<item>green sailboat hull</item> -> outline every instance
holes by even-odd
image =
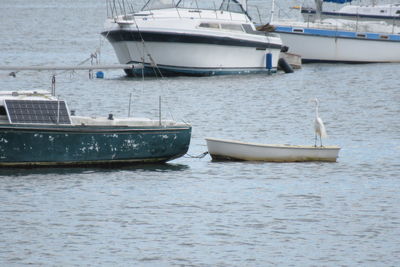
[[[149,162],[165,162],[179,157],[185,154],[189,147],[191,135],[191,127],[174,126],[170,127],[159,126],[155,127],[98,126],[72,126],[46,125],[40,126],[9,125],[0,127],[0,166],[4,167],[9,166],[75,166],[96,165],[127,164]]]

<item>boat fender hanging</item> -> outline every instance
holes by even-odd
[[[289,51],[289,47],[287,46],[282,46],[280,51],[283,52],[288,52]]]
[[[271,70],[272,68],[272,53],[267,53],[266,56],[266,69]]]
[[[293,73],[294,71],[290,64],[283,58],[280,58],[278,61],[278,67],[284,71],[286,73]]]
[[[104,73],[102,71],[98,71],[97,73],[96,71],[96,78],[102,79],[103,77],[104,79]]]

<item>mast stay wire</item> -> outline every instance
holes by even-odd
[[[154,72],[156,78],[160,83],[161,85],[161,80],[165,80],[163,81],[166,82],[165,78],[162,73],[156,62],[152,56],[150,50],[146,44],[143,36],[136,20],[135,16],[132,16],[135,24],[136,29],[138,32],[143,48],[143,58],[142,56],[143,63],[142,61],[143,66],[144,67],[145,53],[146,53],[150,61],[150,64]],[[164,86],[160,86],[161,90],[161,95],[170,95],[170,92],[168,87],[164,88]],[[169,105],[168,101],[165,101],[165,105],[169,114],[169,115],[174,121],[174,117],[171,111],[170,105]],[[144,69],[143,67],[142,71],[142,79],[144,82]],[[138,53],[140,51],[139,46],[140,45],[136,44],[136,49],[137,47]],[[166,89],[168,94],[165,94],[164,89]],[[134,38],[134,33],[131,32],[132,37]],[[159,77],[162,79],[158,79],[158,75],[159,73]],[[175,0],[173,0],[174,4],[175,6]]]
[[[138,42],[134,42],[137,50],[138,52],[142,50],[143,53],[141,58],[143,67],[142,70],[142,81],[144,82],[144,75],[145,75],[144,70],[145,58],[147,54],[148,59],[149,58],[152,69],[157,80],[161,83],[161,79],[162,81],[163,79],[165,83],[164,77],[157,63],[152,56],[149,47],[147,46],[141,31],[137,23],[135,16],[132,16],[132,20],[134,21],[135,27],[138,33],[143,49],[140,49]],[[174,117],[171,111],[171,108],[168,102],[169,101],[165,101],[165,105],[169,114],[169,115],[174,121]],[[166,86],[160,86],[162,95],[166,95],[165,93],[164,90],[166,90],[168,94],[167,95],[170,95],[170,92],[168,87],[164,88]],[[111,30],[109,29],[104,37],[106,39],[109,34],[110,34]],[[102,45],[105,41],[106,40],[101,40],[100,42],[100,46],[99,50],[100,50]],[[134,40],[135,38],[133,31],[132,33],[131,31],[131,35]],[[126,14],[126,10],[121,10],[121,12]],[[142,82],[143,86],[142,91],[144,91],[144,83],[143,84]],[[119,5],[120,3],[120,7],[121,9],[121,4],[118,0]],[[175,6],[175,0],[173,0]],[[90,60],[90,58],[85,61]],[[118,16],[118,14],[115,15]]]

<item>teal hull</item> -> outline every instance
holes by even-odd
[[[179,157],[185,154],[189,147],[191,135],[191,127],[136,127],[64,126],[0,126],[0,166],[58,166],[72,165],[77,166],[94,165],[127,164],[149,162],[165,162]]]

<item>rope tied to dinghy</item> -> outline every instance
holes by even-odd
[[[207,151],[204,152],[196,156],[192,155],[191,155],[188,153],[185,154],[187,155],[186,158],[194,158],[201,159],[203,158],[208,154],[210,153]]]

